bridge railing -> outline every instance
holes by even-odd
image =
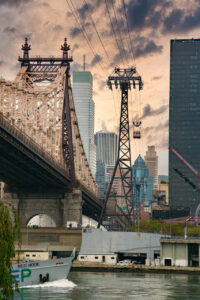
[[[63,163],[62,161],[58,163],[54,158],[54,157],[49,154],[42,149],[34,140],[25,133],[24,132],[22,133],[15,125],[11,124],[11,121],[7,118],[4,116],[2,112],[0,112],[0,124],[7,132],[11,134],[16,138],[20,140],[25,146],[30,148],[31,151],[34,151],[44,159],[51,165],[53,165],[66,176],[67,175],[69,175],[65,164],[63,160]]]

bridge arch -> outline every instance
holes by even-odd
[[[27,223],[28,228],[29,227],[33,227],[35,225],[39,227],[56,227],[56,224],[53,218],[46,214],[38,214],[40,215],[35,215],[30,218]]]
[[[26,227],[31,219],[35,217],[36,216],[42,215],[46,215],[52,220],[55,225],[55,227],[59,227],[62,226],[63,220],[63,205],[60,199],[32,199],[28,198],[30,199],[20,199],[18,209],[19,218],[19,222],[22,227]]]

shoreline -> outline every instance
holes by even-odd
[[[186,267],[164,266],[156,266],[134,265],[114,265],[99,263],[89,263],[77,262],[73,262],[72,264],[71,271],[74,272],[101,272],[124,273],[159,273],[168,274],[172,273],[187,274],[193,274],[200,275],[200,267]]]

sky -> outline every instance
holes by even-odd
[[[83,54],[86,59],[86,70],[91,72],[93,76],[93,99],[95,103],[95,131],[106,130],[118,133],[120,109],[120,90],[110,91],[106,85],[107,77],[112,75],[115,67],[128,68],[132,66],[136,67],[138,73],[142,78],[144,86],[142,91],[132,90],[129,94],[129,115],[132,138],[132,122],[138,118],[142,120],[140,140],[131,140],[132,162],[140,154],[144,157],[148,145],[155,145],[159,158],[159,174],[168,174],[168,130],[169,96],[170,41],[170,39],[193,38],[200,38],[200,0],[70,0],[0,0],[0,76],[8,80],[14,79],[20,66],[17,60],[18,56],[22,54],[20,48],[27,36],[32,49],[30,55],[51,56],[61,56],[60,47],[65,37],[71,46],[70,55],[74,56],[70,71],[83,71]]]

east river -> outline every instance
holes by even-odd
[[[20,289],[20,295],[16,295],[14,299],[33,300],[41,299],[78,300],[93,300],[103,299],[107,300],[112,299],[146,299],[150,300],[163,299],[189,299],[191,300],[200,299],[200,275],[176,274],[147,274],[107,273],[75,272],[70,272],[68,280],[59,280],[58,282],[48,283],[46,285],[33,286],[35,287]]]

